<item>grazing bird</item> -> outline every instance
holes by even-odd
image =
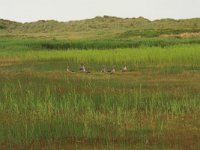
[[[111,71],[111,73],[115,73],[116,71],[114,67],[113,67]]]
[[[66,71],[69,72],[71,72],[69,68],[69,67],[68,65]]]
[[[108,71],[108,72],[112,74],[116,72],[115,67],[112,68],[112,69]]]
[[[124,72],[128,71],[126,64],[122,69],[122,72]]]
[[[87,71],[84,65],[85,64],[82,64],[79,70],[81,71],[79,72],[90,73],[90,71]]]
[[[66,71],[72,73],[70,72],[75,72],[71,70],[70,70],[68,65]]]
[[[82,64],[79,70],[81,71],[79,72],[86,72],[86,68],[85,68],[84,64]]]
[[[104,66],[101,71],[102,73],[106,73],[106,68]]]

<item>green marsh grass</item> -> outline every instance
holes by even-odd
[[[59,46],[51,48],[41,48],[39,43],[35,48],[29,42],[20,39],[19,41],[13,40],[0,41],[0,147],[24,149],[35,147],[37,149],[46,146],[47,149],[52,146],[56,149],[64,149],[68,148],[77,149],[80,145],[86,149],[89,144],[91,149],[102,147],[102,149],[126,149],[127,147],[140,149],[149,148],[165,149],[170,148],[189,149],[192,147],[197,148],[200,142],[199,131],[200,93],[199,95],[200,85],[199,67],[200,63],[200,45],[186,43],[164,46],[140,46],[136,48],[125,47],[119,48],[107,47],[107,49],[88,46],[87,50],[76,48],[65,49]],[[99,72],[104,65],[108,69],[116,66],[117,72],[114,74],[104,74]],[[81,63],[84,63],[91,72],[90,74],[85,74],[77,72]],[[119,71],[124,65],[128,66],[129,72],[123,73]],[[65,70],[68,65],[76,73],[67,73]]]
[[[181,72],[185,70],[199,70],[200,59],[200,46],[194,44],[188,45],[181,45],[171,46],[166,48],[154,47],[145,47],[137,48],[129,49],[131,48],[125,49],[95,50],[86,50],[88,51],[80,50],[43,50],[21,49],[19,51],[12,48],[11,50],[7,49],[2,49],[0,52],[0,57],[4,63],[10,60],[15,60],[20,63],[9,67],[16,69],[19,68],[31,68],[37,70],[64,70],[68,66],[76,72],[81,63],[84,63],[89,70],[94,71],[99,71],[104,65],[107,69],[111,69],[114,65],[119,71],[124,65],[127,65],[130,71],[152,70],[159,71],[166,73],[176,73]]]

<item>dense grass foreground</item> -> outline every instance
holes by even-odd
[[[163,149],[172,147],[182,148],[198,148],[199,138],[199,126],[200,98],[199,91],[200,87],[198,83],[200,78],[199,74],[189,73],[178,74],[173,76],[169,75],[161,75],[157,73],[149,73],[148,76],[139,73],[134,74],[130,73],[118,75],[103,75],[99,74],[93,75],[83,75],[79,74],[73,75],[60,72],[39,73],[30,71],[29,72],[13,73],[0,73],[0,80],[0,143],[2,147],[21,148],[35,147],[36,149],[50,145],[56,149],[59,147],[67,148],[70,144],[77,145],[90,145],[92,149],[103,146],[103,149],[111,149],[113,144],[113,149],[120,148],[125,149],[127,146],[145,148],[154,148]],[[192,77],[189,81],[187,77]]]

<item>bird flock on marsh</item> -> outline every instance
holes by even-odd
[[[103,67],[100,71],[100,72],[105,73],[115,73],[116,71],[115,67],[114,66],[111,70],[107,70],[105,66],[103,66]],[[87,70],[84,64],[81,64],[80,69],[79,67],[79,72],[87,73],[91,73],[91,72]],[[127,72],[128,70],[126,64],[121,70],[121,72]],[[66,71],[69,72],[76,72],[71,70],[70,70],[69,66],[68,65]]]

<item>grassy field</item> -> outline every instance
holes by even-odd
[[[139,46],[132,46],[135,41],[121,41],[122,47],[118,41],[112,41],[105,43],[105,41],[78,41],[74,42],[27,39],[6,39],[0,40],[0,147],[3,149],[82,149],[88,150],[99,149],[162,149],[200,149],[200,107],[200,46],[197,38],[191,38],[189,39],[150,39],[140,40]],[[112,74],[99,72],[104,65],[108,70],[116,66],[116,73]],[[88,74],[78,72],[81,63],[84,63],[87,69],[92,72]],[[129,72],[121,72],[120,70],[126,64],[128,68]],[[67,65],[76,72],[72,73],[66,72]],[[79,47],[77,43],[83,46]]]

